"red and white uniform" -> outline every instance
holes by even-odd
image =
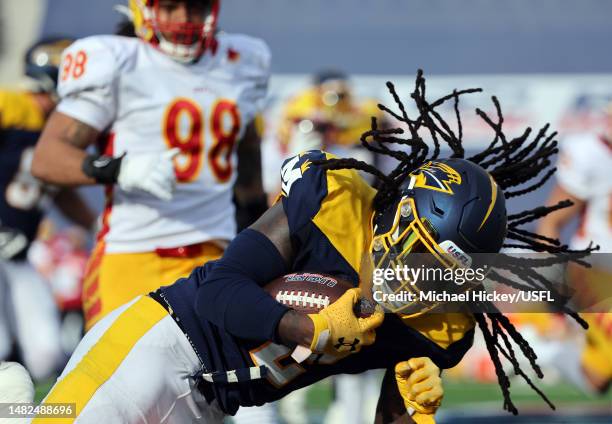
[[[235,234],[234,212],[232,189],[236,176],[236,145],[246,128],[263,106],[269,77],[270,55],[267,45],[261,40],[244,35],[219,33],[217,37],[218,45],[214,52],[209,51],[194,64],[179,63],[140,39],[117,36],[94,36],[77,41],[64,52],[58,92],[61,98],[57,111],[110,134],[105,152],[114,155],[161,152],[178,146],[182,153],[174,160],[178,183],[172,201],[163,201],[145,193],[125,192],[114,185],[105,219],[105,249],[107,253],[128,253],[153,251],[157,248],[170,248],[213,240],[230,240]]]
[[[600,246],[599,252],[612,252],[612,142],[600,136],[588,134],[569,137],[562,143],[557,175],[560,186],[572,195],[585,202],[585,208],[582,213],[580,227],[572,239],[572,248],[579,249],[587,247],[590,241]]]

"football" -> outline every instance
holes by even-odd
[[[283,276],[267,284],[263,289],[267,292],[279,302],[296,310],[303,313],[317,313],[324,308],[338,299],[347,290],[353,287],[352,283],[346,280],[325,274],[302,272],[304,273],[294,273]],[[373,311],[373,307],[367,299],[362,299],[356,304],[355,311],[356,315],[363,317],[368,315]]]

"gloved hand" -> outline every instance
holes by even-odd
[[[435,424],[434,415],[441,403],[443,396],[443,392],[442,381],[440,377],[440,370],[428,357],[419,357],[398,363],[395,367],[395,376],[399,391],[403,399],[409,414],[413,420],[418,424]]]
[[[131,192],[135,190],[141,190],[149,193],[162,200],[170,200],[176,184],[176,176],[174,170],[173,159],[180,151],[179,147],[160,153],[133,154],[127,153],[124,158],[123,156],[117,180],[118,185],[127,192]]]
[[[375,329],[383,323],[384,314],[379,307],[373,314],[365,318],[357,318],[353,309],[360,297],[362,291],[358,288],[353,288],[348,290],[337,300],[316,314],[307,315],[314,322],[314,333],[310,348],[313,353],[325,353],[342,357],[359,351],[362,346],[371,345],[375,340]]]

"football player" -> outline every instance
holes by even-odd
[[[30,245],[37,233],[43,214],[43,205],[51,199],[68,218],[88,229],[93,225],[94,215],[73,189],[58,189],[45,186],[31,175],[30,169],[34,148],[45,121],[55,106],[56,102],[55,89],[61,52],[72,40],[64,38],[52,38],[39,41],[30,48],[25,57],[25,72],[29,79],[29,89],[19,91],[0,90],[0,289],[3,293],[0,309],[0,360],[8,358],[16,342],[17,353],[36,381],[47,378],[57,370],[63,357],[60,345],[58,312],[48,285],[27,260],[26,256]]]
[[[278,140],[283,158],[308,150],[323,150],[342,157],[350,157],[373,163],[376,157],[359,143],[359,138],[362,133],[370,128],[371,117],[376,117],[381,120],[383,116],[374,99],[361,99],[356,97],[348,75],[340,70],[326,69],[315,73],[312,78],[312,85],[291,97],[284,107],[278,131]],[[366,396],[366,379],[370,381],[379,379],[379,375],[341,375],[334,382],[335,399],[329,414],[335,414],[355,423],[360,422],[350,417],[368,415],[360,413],[362,409],[366,409],[373,414],[374,408],[365,408],[362,401]],[[280,409],[286,421],[290,422],[297,417],[306,416],[306,390],[293,392],[283,399]],[[371,179],[369,174],[362,174],[367,180]],[[369,421],[363,416],[364,421]],[[328,413],[328,419],[332,419]]]
[[[312,86],[296,94],[288,101],[283,110],[278,136],[281,148],[285,154],[296,154],[302,151],[314,149],[324,150],[343,157],[352,148],[359,146],[359,138],[362,133],[370,128],[370,117],[381,117],[381,113],[377,106],[377,101],[370,99],[360,100],[356,99],[346,74],[341,71],[331,69],[318,72],[313,76]]]
[[[528,131],[521,138],[507,143],[497,124],[490,121],[498,136],[488,149],[468,160],[463,157],[461,141],[447,125],[437,126],[431,117],[438,116],[435,107],[464,93],[458,91],[430,104],[425,99],[424,80],[419,72],[414,98],[421,116],[409,119],[391,84],[391,89],[403,115],[393,114],[408,125],[411,138],[397,139],[398,129],[380,131],[375,127],[363,136],[373,150],[383,150],[402,159],[396,170],[387,176],[366,163],[350,159],[337,159],[319,150],[302,153],[286,161],[281,171],[283,198],[233,240],[221,259],[197,268],[189,277],[134,300],[111,313],[87,334],[45,402],[76,402],[80,422],[100,420],[128,422],[188,419],[214,422],[244,406],[261,405],[334,374],[357,373],[376,368],[386,369],[377,418],[385,422],[410,416],[416,422],[431,422],[442,396],[438,370],[455,366],[471,346],[476,322],[483,332],[502,387],[505,408],[516,413],[508,391],[509,384],[498,355],[503,354],[526,380],[509,343],[512,338],[536,370],[534,352],[502,313],[444,313],[436,303],[411,302],[383,303],[389,313],[385,316],[379,308],[366,317],[357,317],[354,311],[360,297],[367,295],[360,286],[360,275],[368,275],[366,258],[372,256],[375,264],[386,268],[391,262],[412,264],[414,253],[421,253],[436,266],[455,267],[447,252],[461,258],[477,252],[498,252],[506,237],[515,238],[516,226],[533,219],[534,210],[507,217],[504,199],[522,192],[506,190],[516,184],[516,167],[522,168],[521,182],[538,179],[528,190],[541,185],[541,174],[556,150],[552,140],[535,147],[546,131],[541,131],[533,142],[526,143]],[[261,286],[287,273],[304,270],[341,276],[356,285],[319,313],[306,315],[277,302]],[[449,140],[455,159],[438,159],[438,143],[432,155],[417,131],[423,127]],[[381,179],[381,188],[375,192],[354,169],[371,172]],[[402,280],[386,286],[389,294],[420,282]],[[411,146],[411,153],[398,153],[384,145],[397,142]],[[536,246],[537,236],[520,236],[527,245]],[[506,158],[501,163],[489,160],[493,154]],[[548,212],[539,207],[537,214]]]
[[[83,304],[87,328],[118,306],[167,282],[186,275],[198,265],[220,256],[236,232],[234,195],[249,219],[257,216],[267,208],[260,175],[259,129],[256,118],[263,105],[269,75],[270,55],[267,45],[257,38],[216,31],[220,0],[129,0],[129,9],[137,37],[113,36],[95,36],[76,41],[64,52],[59,85],[60,103],[48,122],[34,155],[33,170],[36,176],[46,181],[69,186],[95,184],[105,184],[107,197],[97,244],[92,253],[84,281]],[[101,139],[100,154],[89,154],[87,148]]]
[[[566,138],[562,144],[558,166],[557,181],[550,195],[548,203],[553,204],[564,198],[572,200],[573,205],[559,213],[547,216],[539,223],[539,233],[550,237],[558,238],[562,229],[574,217],[580,217],[579,227],[572,237],[570,247],[580,249],[588,245],[590,241],[599,246],[603,254],[592,257],[592,268],[588,269],[574,266],[569,266],[568,273],[572,285],[579,288],[583,295],[583,301],[592,304],[609,298],[609,284],[612,278],[612,268],[606,254],[612,252],[612,104],[606,111],[606,119],[607,127],[603,134],[580,134]],[[563,358],[558,358],[553,362],[558,366],[562,363],[561,372],[579,387],[589,392],[606,393],[612,382],[612,314],[603,312],[605,308],[598,308],[599,312],[585,315],[590,327],[586,334],[586,340],[583,348],[575,343],[568,343],[562,351]]]

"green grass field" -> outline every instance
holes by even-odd
[[[502,397],[500,387],[495,383],[476,383],[468,381],[444,381],[445,395],[442,408],[463,409],[485,409],[502,412]],[[551,385],[538,385],[557,407],[557,413],[562,414],[564,410],[586,409],[600,412],[607,411],[611,416],[612,423],[612,390],[603,396],[589,396],[567,384],[562,383]],[[519,410],[542,411],[548,411],[549,409],[545,402],[528,386],[518,381],[513,381],[511,388],[512,399]],[[315,385],[308,393],[308,406],[316,416],[326,410],[333,396],[332,385],[328,382],[323,382]]]
[[[445,381],[445,394],[442,409],[463,410],[486,410],[503,414],[501,391],[496,383],[483,384],[466,381]],[[558,408],[557,412],[549,412],[560,415],[566,411],[584,410],[610,413],[612,423],[612,390],[606,396],[588,396],[568,384],[541,385],[544,392]],[[308,410],[313,422],[319,422],[327,410],[332,400],[333,394],[333,387],[330,381],[324,381],[314,385],[308,392]],[[549,411],[548,407],[537,395],[534,391],[525,384],[514,381],[511,388],[512,398],[520,411]],[[50,381],[36,386],[36,400],[41,401],[51,387],[54,382]]]

